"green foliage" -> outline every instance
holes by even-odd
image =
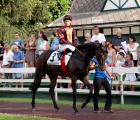
[[[31,116],[17,115],[4,114],[0,113],[1,118],[0,119],[1,120],[7,120],[5,119],[10,120],[63,120],[58,118],[53,118],[41,117]]]
[[[19,32],[22,39],[27,40],[28,38],[29,33],[38,31],[39,30],[45,25],[54,20],[67,13],[69,9],[71,4],[71,0],[1,0],[0,3],[0,40],[4,40],[6,42],[10,42],[13,38],[13,33],[15,32]]]

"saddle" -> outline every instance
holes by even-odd
[[[68,76],[68,74],[66,66],[68,63],[73,51],[76,50],[74,49],[76,48],[71,45],[59,45],[59,50],[58,51],[54,51],[51,55],[47,61],[47,64],[50,65],[60,65],[63,72],[65,76]]]
[[[68,74],[66,66],[68,63],[71,56],[67,54],[63,54],[61,55],[61,59],[59,58],[61,53],[58,51],[54,51],[51,55],[47,61],[47,65],[60,65],[62,70],[64,74],[64,76],[68,76]]]

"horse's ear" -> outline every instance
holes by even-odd
[[[102,43],[98,43],[100,44],[100,48],[104,47],[103,46]]]

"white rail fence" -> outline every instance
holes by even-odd
[[[137,82],[123,81],[123,75],[126,73],[140,73],[140,67],[122,68],[124,67],[110,67],[110,70],[111,72],[120,74],[121,77],[119,81],[113,81],[113,85],[117,84],[120,85],[120,91],[118,91],[112,90],[112,94],[119,95],[121,96],[121,104],[124,104],[124,95],[131,95],[140,96],[140,92],[138,91],[123,91],[123,85],[140,85],[140,82],[136,81]],[[2,68],[1,70],[0,68],[0,73],[25,73],[23,74],[28,73],[35,73],[35,68]],[[6,88],[0,87],[0,91],[29,91],[29,88]],[[28,79],[24,80],[26,79],[21,80],[9,79],[1,79],[0,81],[3,82],[33,82],[33,79]],[[55,90],[55,99],[58,100],[58,92],[72,92],[72,89],[68,89],[64,88],[65,89],[59,88],[56,87]],[[71,83],[71,80],[63,79],[57,79],[57,83]],[[89,93],[89,90],[87,89],[77,89],[77,92],[82,93]],[[38,91],[49,91],[49,88],[39,88]],[[42,82],[48,82],[49,84],[50,80],[48,79],[42,79]],[[105,94],[107,93],[103,90],[100,90],[100,94]],[[79,80],[77,80],[77,83],[83,83]],[[88,81],[92,84],[93,84],[93,80]],[[90,71],[90,73],[94,73],[96,71]]]

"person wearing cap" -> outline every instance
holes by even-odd
[[[23,64],[25,61],[24,55],[22,51],[20,51],[16,45],[13,45],[11,48],[12,51],[14,55],[13,58],[12,64],[12,68],[23,68]],[[23,74],[21,73],[13,73],[13,78],[16,79],[22,79],[23,78]],[[18,88],[18,84],[16,81],[16,88]],[[23,84],[21,81],[21,88],[23,88]]]
[[[77,44],[77,41],[76,32],[72,26],[71,25],[72,21],[72,17],[69,15],[65,15],[63,19],[64,25],[65,26],[60,27],[57,32],[59,41],[59,45],[60,57],[61,59],[61,54],[68,54],[66,53],[71,52],[75,50],[75,47],[71,45]]]

